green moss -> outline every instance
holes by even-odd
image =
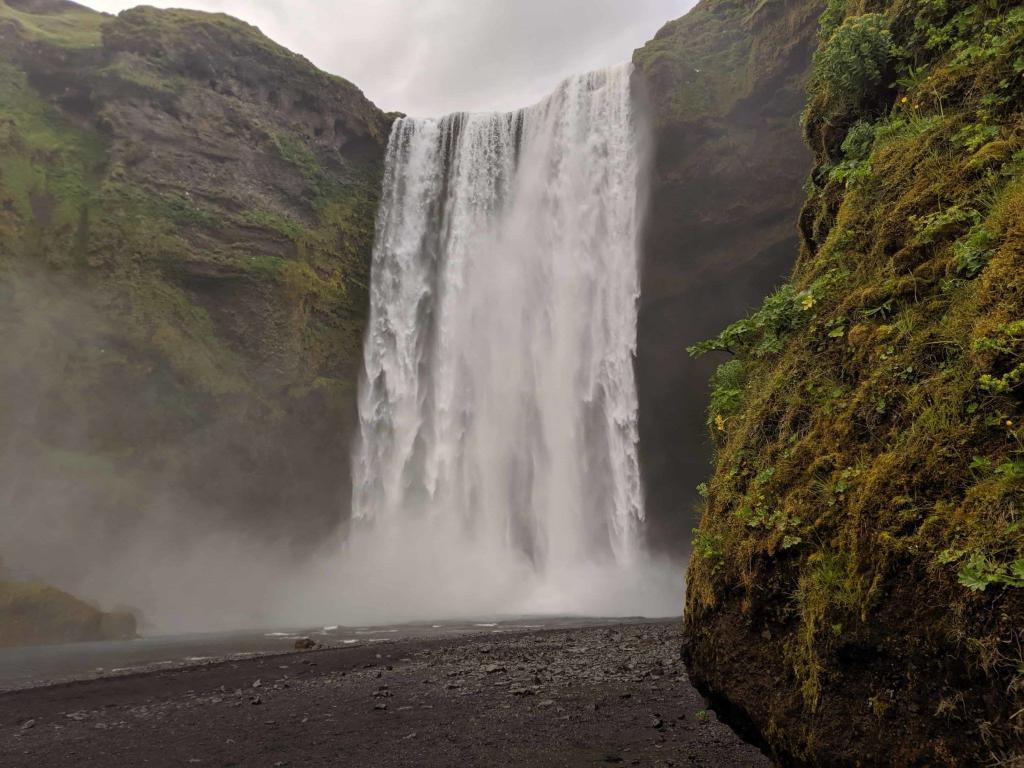
[[[666,94],[658,94],[657,103],[660,120],[668,121],[676,118],[691,118],[699,114],[719,115],[725,112],[748,87],[753,76],[750,72],[752,39],[748,26],[742,22],[765,4],[743,0],[734,0],[729,2],[703,3],[688,15],[665,26],[654,40],[636,52],[633,62],[647,80],[655,82],[672,82],[672,90]]]
[[[254,226],[272,231],[293,241],[298,241],[302,236],[305,228],[298,222],[273,212],[262,210],[247,210],[242,214],[245,222]]]
[[[1024,270],[1024,176],[1019,152],[1024,143],[1020,51],[1024,41],[1021,8],[953,1],[899,0],[873,6],[880,13],[837,21],[838,3],[823,24],[827,26],[805,122],[817,163],[802,227],[805,245],[792,280],[752,315],[693,352],[729,351],[738,359],[715,382],[711,414],[717,454],[698,540],[720,542],[712,549],[696,547],[689,574],[688,623],[700,626],[738,592],[748,608],[757,602],[768,570],[789,587],[785,610],[797,619],[785,642],[787,666],[799,683],[807,715],[816,712],[824,690],[838,681],[837,648],[870,635],[889,596],[901,589],[928,594],[946,607],[940,619],[930,615],[894,628],[929,664],[962,647],[978,688],[961,692],[975,702],[980,688],[1005,692],[984,717],[972,708],[967,727],[984,730],[993,752],[1020,741],[1020,725],[1009,718],[1024,705],[1010,646],[1020,637],[1024,557]],[[786,531],[801,541],[788,549],[771,516],[797,523]],[[843,29],[865,32],[866,45],[835,44]],[[848,66],[865,50],[867,69]],[[800,755],[799,742],[806,734],[784,736]],[[757,384],[739,388],[731,371]]]
[[[296,137],[281,133],[277,133],[272,136],[273,145],[283,160],[298,169],[311,185],[317,186],[322,183],[324,174],[316,157],[308,145]]]
[[[70,3],[64,8],[44,13],[30,13],[18,10],[0,0],[0,23],[15,22],[29,39],[65,48],[75,49],[97,47],[101,44],[101,32],[103,25],[111,18],[80,5]]]
[[[24,226],[52,232],[62,240],[69,238],[80,222],[83,210],[88,207],[106,162],[106,144],[97,134],[84,130],[50,106],[28,86],[24,73],[12,65],[0,60],[0,101],[4,106],[4,118],[0,125],[0,198],[13,208]]]
[[[104,65],[99,71],[100,77],[117,82],[117,87],[122,88],[126,85],[132,86],[158,102],[173,103],[186,92],[186,84],[183,78],[168,75],[159,71],[155,66],[135,60],[117,58]]]
[[[262,34],[258,28],[226,14],[177,9],[162,9],[140,6],[121,13],[114,21],[103,28],[104,44],[114,49],[154,56],[177,57],[187,53],[193,45],[209,42],[231,49],[253,49],[286,61],[304,61],[301,57],[278,45]]]

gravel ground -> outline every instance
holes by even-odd
[[[488,633],[445,639],[407,639],[241,660],[66,684],[0,694],[0,762],[5,768],[62,766],[238,766],[251,767],[498,766],[597,766],[602,765],[750,767],[768,768],[769,761],[717,720],[688,681],[679,659],[680,633],[678,621],[576,629]]]

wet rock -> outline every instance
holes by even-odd
[[[21,725],[21,730],[28,730],[34,728],[36,725],[36,719],[30,719],[26,721]]]
[[[302,651],[316,649],[318,644],[313,640],[311,638],[305,637],[296,640],[294,644],[295,650]]]

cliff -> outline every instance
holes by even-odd
[[[5,502],[3,556],[22,569],[64,545],[68,561],[54,566],[66,584],[102,552],[113,552],[148,520],[159,520],[175,534],[205,528],[237,529],[291,542],[313,541],[335,526],[347,503],[349,428],[353,424],[375,215],[389,120],[350,83],[321,71],[264,37],[257,29],[227,16],[139,7],[112,18],[62,0],[0,0],[0,327],[5,349],[0,366],[0,433],[5,436],[0,472]]]
[[[114,640],[127,640],[136,638],[136,618],[130,613],[105,613],[61,591],[42,585],[25,582],[0,582],[0,648],[32,645]]]
[[[1019,765],[1024,756],[1024,460],[1022,384],[1024,380],[1024,62],[1024,10],[1019,3],[978,3],[961,0],[889,0],[864,4],[832,0],[822,18],[803,125],[816,160],[800,222],[803,243],[792,280],[770,296],[759,310],[693,351],[732,353],[714,377],[709,424],[717,455],[688,577],[685,653],[695,680],[787,766],[940,766]]]
[[[640,398],[641,449],[652,545],[674,552],[690,540],[698,498],[694,489],[705,477],[711,454],[705,427],[706,381],[715,368],[708,362],[690,360],[682,351],[746,313],[790,273],[797,245],[796,219],[811,158],[800,136],[799,119],[820,6],[814,1],[703,0],[686,16],[667,25],[634,57],[638,90],[649,105],[653,133],[652,180],[644,245],[637,373]]]

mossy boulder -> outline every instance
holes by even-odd
[[[729,369],[717,378],[708,421],[716,447],[715,472],[704,488],[705,508],[688,574],[686,654],[695,680],[787,764],[822,766],[945,766],[1018,765],[1024,748],[1024,453],[1021,361],[1024,354],[1024,92],[1020,54],[1024,41],[1024,11],[1019,4],[898,0],[867,5],[832,1],[823,21],[803,126],[816,161],[800,223],[802,246],[793,278],[752,315],[693,351],[732,353]]]
[[[136,617],[130,613],[106,613],[58,589],[32,582],[0,582],[0,647],[9,647],[111,640],[127,640],[137,637]]]

